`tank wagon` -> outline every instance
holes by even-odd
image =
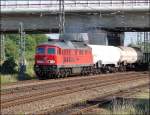
[[[127,67],[127,69],[135,69],[136,66],[142,59],[143,54],[142,53],[139,49],[135,48],[127,47],[104,46],[105,45],[92,45],[77,41],[50,41],[52,42],[43,43],[38,45],[36,49],[35,61],[34,70],[37,76],[40,78],[51,77],[49,78],[60,77],[66,77],[73,74],[79,74],[83,75],[104,73],[109,72],[125,71]]]
[[[135,69],[137,65],[141,64],[142,63],[143,55],[142,51],[138,48],[129,47],[125,47],[121,46],[119,47],[121,50],[121,52],[120,65],[125,68],[130,69]]]
[[[92,48],[92,52],[94,65],[98,70],[98,68],[101,69],[102,72],[108,72],[106,71],[113,72],[118,71],[116,70],[118,67],[118,63],[120,60],[121,56],[121,52],[120,48],[113,46],[97,45],[88,45]]]

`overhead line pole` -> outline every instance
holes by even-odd
[[[23,80],[25,77],[26,66],[25,63],[25,34],[23,26],[23,23],[20,23],[19,32],[20,36],[19,43],[19,70],[18,68],[19,74],[19,79]]]
[[[1,61],[4,61],[5,59],[5,37],[3,33],[1,35],[1,40],[0,43],[1,41],[0,47],[1,45]]]
[[[65,32],[65,12],[64,9],[65,11],[64,7],[64,3],[65,5],[64,0],[59,0],[59,33],[62,34]]]

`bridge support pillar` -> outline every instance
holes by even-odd
[[[123,46],[124,44],[124,32],[107,32],[108,45],[117,46]]]
[[[108,45],[117,46],[124,45],[124,32],[111,32],[104,30],[92,30],[88,32],[89,38],[89,42],[90,44],[103,45]]]
[[[95,30],[91,30],[88,32],[89,42],[90,44],[103,45],[107,45],[108,43],[107,36],[107,32],[106,31],[94,29]]]

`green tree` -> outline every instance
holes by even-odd
[[[43,42],[47,42],[48,41],[48,37],[46,35],[42,34],[31,34],[30,36],[35,39],[37,45],[38,44]]]
[[[5,48],[6,53],[6,57],[12,57],[17,58],[18,57],[17,53],[18,54],[17,48],[18,49],[15,42],[11,39],[9,38],[6,39],[6,45],[5,46],[6,50]]]
[[[9,57],[7,60],[6,59],[2,65],[1,70],[1,72],[4,74],[12,74],[16,72],[15,69],[15,68],[17,65],[15,62],[14,58],[13,57]]]
[[[7,34],[6,37],[6,44],[5,48],[6,46],[5,52],[6,50],[6,57],[14,57],[16,60],[18,57],[19,41],[19,34]],[[26,37],[26,53],[29,54],[33,54],[35,50],[36,45],[40,44],[39,43],[45,42],[49,39],[48,38],[46,35],[42,34],[28,34],[24,37]],[[27,57],[29,56],[27,55],[26,55]]]
[[[27,35],[26,38],[26,50],[27,52],[34,51],[35,48],[37,44],[36,43],[35,39],[33,38],[31,37],[33,36]]]

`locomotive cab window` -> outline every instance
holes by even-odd
[[[45,48],[40,47],[36,49],[36,53],[39,54],[44,54],[45,52]]]
[[[48,48],[48,54],[55,54],[55,48]]]

